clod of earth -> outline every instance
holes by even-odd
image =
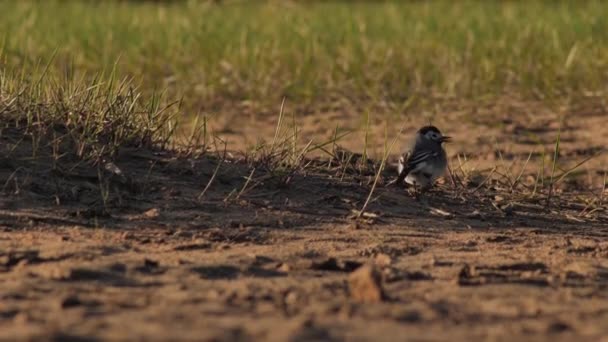
[[[367,303],[374,303],[386,300],[386,296],[382,286],[382,276],[378,268],[372,265],[365,265],[360,267],[349,275],[348,281],[349,285],[349,291],[351,298],[358,302]]]

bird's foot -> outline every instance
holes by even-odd
[[[409,193],[414,197],[416,201],[422,201],[424,197],[424,202],[427,203],[426,196],[423,196],[425,194],[430,191],[431,187],[429,186],[425,186],[413,185],[413,186],[409,188]]]
[[[421,195],[421,192],[419,191],[419,187],[415,185],[408,187],[408,193],[417,200],[419,200]]]

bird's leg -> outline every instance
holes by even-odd
[[[424,196],[426,197],[422,198],[422,195],[427,193],[428,192],[429,192],[432,187],[432,183],[429,183],[425,185],[420,187],[420,194],[417,198],[417,200],[421,201],[425,206],[428,206],[429,204],[428,202],[429,196]]]
[[[416,197],[415,197],[417,201],[421,201],[423,196],[425,192],[424,190],[425,188],[417,184],[416,183],[415,191]]]
[[[425,185],[426,186],[421,187],[421,191],[422,193],[426,193],[430,191],[432,187],[432,183],[429,183]]]
[[[400,186],[404,184],[404,181],[406,177],[407,173],[404,169],[398,176],[395,180],[389,183],[391,185]]]
[[[407,183],[404,182],[404,181],[407,175],[408,170],[402,170],[399,174],[397,178],[387,183],[386,186],[402,186]]]
[[[425,182],[421,185],[420,183],[416,182],[413,184],[414,190],[414,196],[417,201],[421,200],[423,195],[427,193],[432,187],[432,183],[429,175],[429,181]]]

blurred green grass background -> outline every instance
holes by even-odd
[[[32,69],[51,61],[49,73],[77,78],[102,72],[108,76],[113,69],[118,77],[131,77],[145,95],[163,89],[171,99],[182,99],[185,112],[221,110],[243,101],[257,104],[262,108],[276,108],[283,97],[295,103],[307,103],[314,107],[342,101],[360,106],[379,101],[400,104],[414,98],[439,99],[446,98],[467,101],[496,96],[515,95],[532,101],[566,97],[574,99],[591,96],[605,96],[608,86],[608,4],[601,1],[548,1],[504,2],[500,1],[290,2],[194,2],[48,1],[0,1],[0,69],[3,73],[28,75]]]

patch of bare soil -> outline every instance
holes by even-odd
[[[585,161],[575,172],[580,177],[570,177],[567,182],[571,190],[577,190],[602,187],[605,173],[608,167],[608,130],[604,129],[608,112],[605,100],[594,98],[576,103],[551,104],[526,101],[509,96],[500,99],[489,101],[465,102],[458,99],[437,101],[434,111],[410,109],[383,103],[367,111],[361,111],[361,105],[340,104],[318,108],[301,107],[287,103],[285,107],[285,115],[296,122],[301,140],[305,143],[311,140],[318,143],[330,140],[336,135],[335,128],[353,132],[340,139],[339,144],[348,150],[362,152],[367,139],[367,152],[376,159],[382,158],[385,144],[389,144],[395,134],[403,127],[402,139],[391,153],[396,157],[415,130],[431,122],[454,139],[447,147],[448,155],[452,157],[452,167],[457,170],[462,162],[464,168],[487,171],[497,166],[507,168],[516,175],[525,166],[525,174],[535,174],[544,158],[546,169],[553,155],[556,141],[560,137],[559,166],[565,171]],[[278,120],[277,113],[255,113],[246,107],[235,109],[233,115],[223,115],[209,123],[229,144],[232,150],[243,150],[250,148],[264,138],[273,137]],[[460,164],[456,159],[456,155],[461,157]],[[369,123],[366,114],[370,115]]]
[[[52,161],[33,158],[27,148],[20,149],[18,133],[5,129],[0,139],[3,153],[0,163],[0,176],[3,193],[0,203],[0,340],[36,339],[81,340],[272,340],[283,341],[334,340],[415,340],[530,339],[597,340],[608,335],[608,216],[604,209],[588,216],[576,193],[562,192],[551,201],[527,200],[492,185],[462,189],[445,182],[418,201],[402,189],[384,186],[390,175],[384,175],[364,216],[354,219],[369,194],[374,173],[341,172],[348,169],[336,163],[310,161],[312,167],[287,176],[260,168],[252,174],[251,166],[237,158],[224,161],[211,155],[195,159],[180,158],[168,152],[126,148],[112,163],[115,167],[74,162],[53,168]],[[450,134],[462,138],[468,133],[451,130]],[[203,195],[215,170],[220,170]],[[575,152],[565,143],[564,154]]]

